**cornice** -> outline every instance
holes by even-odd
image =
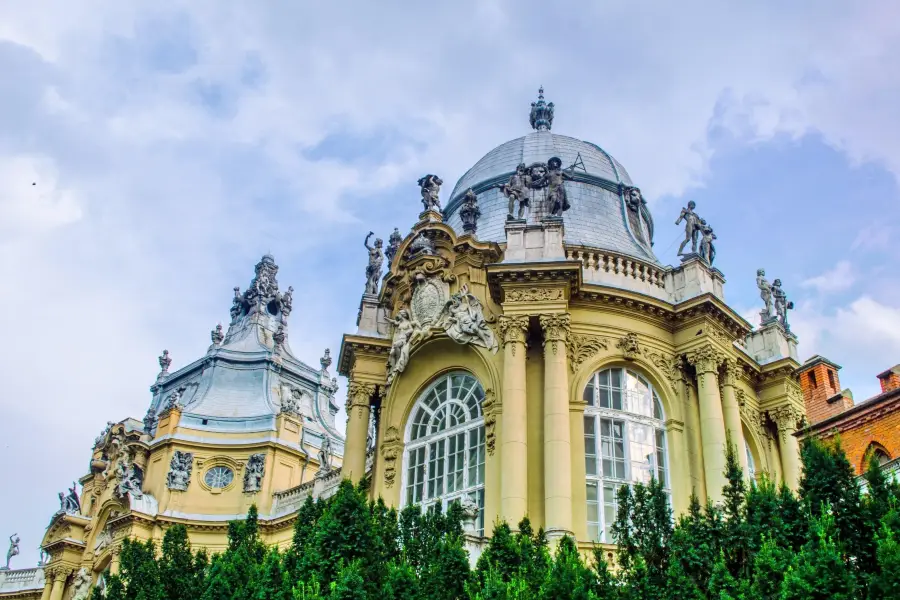
[[[486,266],[491,297],[498,304],[502,304],[505,299],[505,287],[512,284],[530,285],[565,284],[577,290],[582,286],[582,274],[580,261],[550,261],[546,262],[510,263],[497,263]]]
[[[391,340],[387,338],[383,338],[350,334],[345,334],[342,339],[341,347],[338,359],[338,374],[349,377],[353,362],[356,354],[365,354],[377,356],[383,356],[386,363],[391,346]]]
[[[710,293],[706,293],[679,303],[674,308],[675,318],[679,323],[678,327],[691,323],[705,316],[712,318],[722,328],[732,341],[738,340],[742,342],[752,330],[751,324],[744,319],[717,297]]]

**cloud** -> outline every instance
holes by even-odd
[[[837,263],[834,268],[815,277],[807,279],[802,282],[802,287],[812,288],[821,293],[832,293],[847,290],[854,284],[857,278],[855,269],[848,260],[842,260]]]
[[[851,251],[857,250],[878,252],[876,251],[887,251],[891,249],[895,237],[894,232],[894,228],[882,222],[877,223],[873,223],[859,231],[850,247]]]

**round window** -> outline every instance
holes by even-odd
[[[234,475],[233,471],[229,468],[224,466],[215,466],[207,471],[204,478],[205,483],[211,488],[218,489],[225,488],[233,481]]]

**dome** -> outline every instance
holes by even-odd
[[[458,232],[464,232],[458,210],[467,191],[471,188],[476,194],[481,215],[477,223],[476,239],[487,241],[505,242],[504,226],[508,216],[508,199],[500,189],[521,164],[547,163],[552,157],[559,157],[567,176],[564,186],[571,207],[563,213],[566,243],[615,252],[657,264],[657,260],[652,251],[653,221],[644,201],[637,207],[626,202],[625,192],[634,185],[625,168],[611,155],[595,144],[549,131],[553,118],[553,104],[543,104],[543,95],[532,106],[532,126],[537,129],[524,136],[504,143],[489,152],[461,177],[452,191],[444,212],[446,222]],[[538,222],[548,213],[539,190],[534,190],[527,222]]]

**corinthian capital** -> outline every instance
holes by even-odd
[[[376,384],[351,381],[348,387],[347,403],[346,406],[348,414],[352,406],[369,406],[371,397],[376,393]]]
[[[731,358],[726,358],[724,361],[722,383],[723,386],[734,386],[742,373],[742,370],[736,359]]]
[[[529,322],[527,316],[519,315],[510,316],[504,315],[499,316],[499,329],[504,345],[511,343],[525,343]]]
[[[544,343],[545,349],[548,342],[551,344],[554,355],[557,351],[557,347],[560,342],[565,346],[567,342],[570,331],[570,314],[562,313],[564,314],[550,314],[540,315],[539,319],[540,325],[544,333]]]
[[[780,435],[783,441],[789,435],[796,431],[798,424],[804,416],[802,411],[796,407],[791,405],[784,405],[768,411],[770,419],[777,425]]]
[[[693,365],[699,374],[710,372],[716,373],[718,370],[718,366],[724,358],[712,345],[708,344],[688,353],[687,357],[688,361]]]

